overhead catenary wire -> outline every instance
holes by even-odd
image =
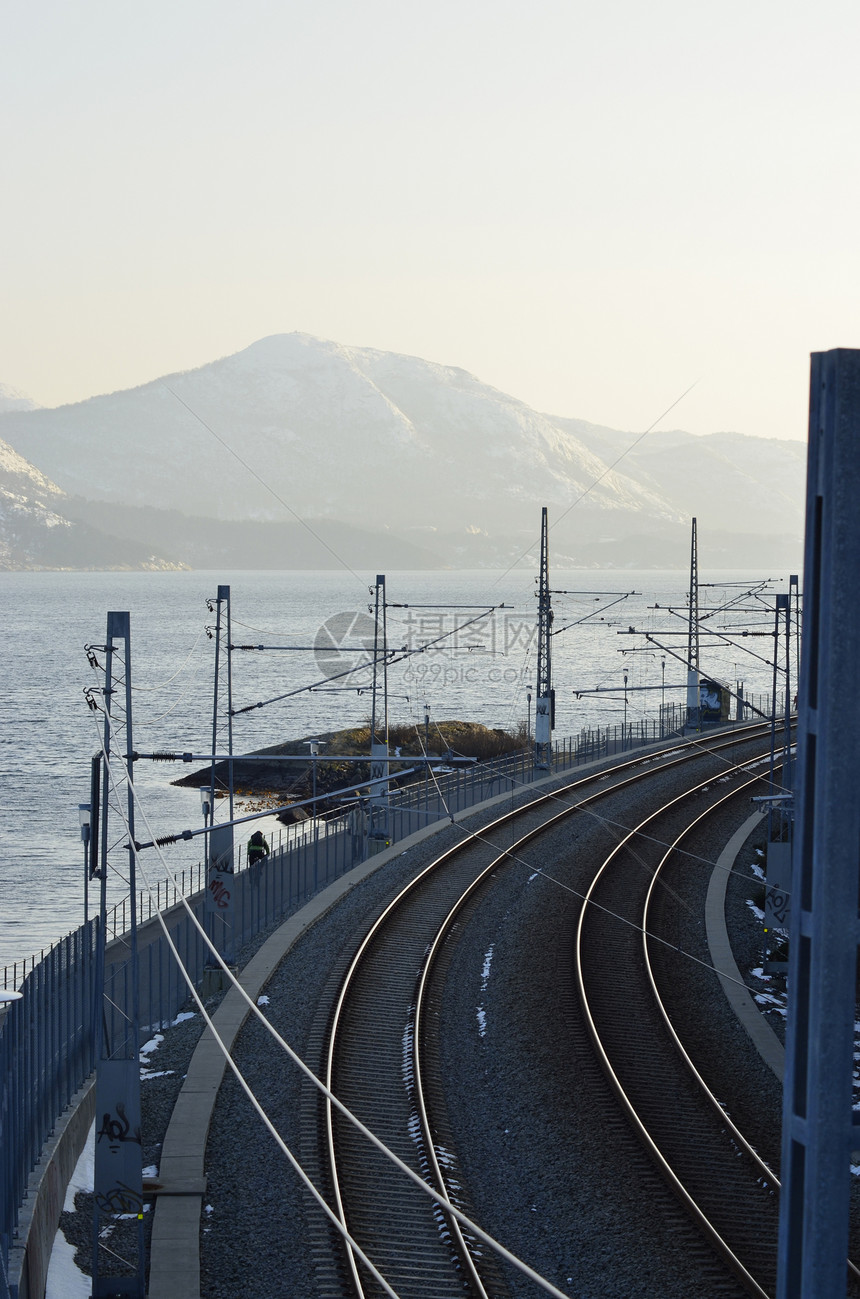
[[[576,806],[608,831],[628,834],[632,830],[627,824],[606,816],[587,804],[570,804],[558,791],[547,791],[545,797],[549,800],[558,802],[564,807]],[[675,849],[678,853],[701,865],[714,869],[717,865],[716,861],[686,849]],[[731,760],[703,746],[700,741],[685,741],[692,747],[701,747],[702,753],[714,757],[731,770],[735,767]],[[520,779],[505,771],[504,778],[524,791],[531,787],[530,782]],[[672,845],[655,836],[640,834],[640,837],[658,847],[669,849]],[[748,768],[769,763],[769,755],[748,759],[742,766]],[[774,787],[779,793],[790,793],[787,787],[775,781]],[[634,761],[645,763],[651,760],[646,752]],[[448,812],[448,807],[436,781],[440,799]],[[729,874],[737,874],[742,878],[747,878],[733,868],[727,868]],[[711,778],[711,784],[725,778],[718,775]],[[491,767],[494,761],[490,759],[486,765]],[[769,778],[762,775],[761,779],[767,779],[770,784]],[[623,921],[623,917],[616,917]]]
[[[240,825],[275,815],[283,811],[292,811],[319,801],[319,795],[315,801],[313,797],[276,806],[218,823],[221,828]],[[186,841],[209,833],[211,826],[192,830],[185,830],[176,834],[164,836],[149,843],[137,843],[136,849],[155,847],[159,849],[163,846],[182,840]],[[364,790],[370,784],[370,778],[366,778],[361,781],[329,792],[322,797],[332,798]],[[413,769],[407,767],[400,775],[411,774]]]
[[[560,881],[543,870],[534,866],[524,858],[506,848],[501,848],[502,856],[508,856],[512,860],[520,864],[530,871],[541,876],[551,883],[555,883],[560,887],[583,899],[583,894]],[[656,935],[651,935],[657,942],[683,956],[687,956],[695,963],[714,972],[719,973],[713,965],[696,957],[676,944],[670,943]],[[434,771],[433,778],[441,801],[447,812],[452,823],[456,824],[437,780]],[[478,841],[485,843],[495,851],[499,851],[498,845],[493,844],[491,840],[479,834],[468,835]],[[675,851],[684,852],[673,845],[666,844],[652,836],[641,836],[669,849],[675,847]],[[607,908],[595,904],[608,915],[626,924],[630,923]],[[649,869],[636,852],[632,850],[635,858],[645,870]],[[729,981],[734,982],[750,991],[747,985],[740,980],[730,979]],[[741,765],[752,765],[759,759],[752,759],[749,764]],[[468,833],[458,825],[458,829],[465,834]],[[713,867],[713,862],[707,863]],[[419,744],[421,743],[419,734]],[[725,760],[727,765],[731,765]],[[695,854],[685,854],[691,856]]]
[[[443,763],[446,757],[459,761],[473,761],[455,749],[434,719],[432,723],[444,749],[441,755],[430,756],[419,738],[422,753],[420,757],[405,755],[401,757],[400,762],[419,762],[426,765]],[[304,806],[314,799],[307,799],[297,803],[286,804],[281,808],[270,808],[252,813],[222,824],[239,825],[275,814],[280,810]],[[183,839],[191,839],[208,833],[205,829],[185,830],[177,835],[167,836],[148,844],[139,844],[138,848],[159,847]],[[589,806],[584,805],[581,809],[606,828],[627,833],[630,829],[626,824],[604,816]],[[735,765],[729,759],[705,746],[704,742],[685,740],[689,747],[701,748],[701,752],[716,759],[731,769]],[[368,779],[328,793],[330,798],[360,791],[368,785]],[[716,864],[711,859],[679,850],[693,859],[713,868]],[[504,778],[524,789],[530,784],[504,771]],[[747,760],[745,765],[749,767],[770,761],[766,756]],[[558,794],[551,791],[545,796],[569,806]],[[408,767],[398,772],[400,776],[414,774]],[[664,841],[654,838],[653,842],[658,846],[669,847]],[[649,761],[649,755],[645,754],[635,761],[644,763]],[[774,788],[780,792],[788,792],[783,785],[775,784]],[[494,759],[487,759],[485,766],[492,768]],[[180,755],[171,754],[164,757],[175,759]],[[198,760],[203,761],[206,755],[200,755]],[[712,778],[716,781],[722,779],[718,775]],[[442,799],[443,807],[448,804]]]
[[[642,433],[599,475],[589,485],[550,525],[550,531],[554,528],[627,456],[632,452],[635,448],[697,385],[700,380],[697,379],[657,417],[649,427]],[[533,553],[536,543],[533,543],[515,560],[496,581],[495,585],[506,577],[527,557]]]
[[[162,692],[185,671],[194,655],[206,631],[206,627],[201,627],[186,657],[178,669],[163,681],[155,685],[132,684],[132,693],[154,694]],[[174,712],[184,701],[190,692],[198,683],[200,673],[192,677],[173,703],[163,712],[154,718],[136,719],[136,728],[148,728],[156,725]],[[93,651],[93,646],[85,646],[91,666],[95,669],[104,671]]]
[[[687,744],[690,748],[700,748],[703,753],[707,753],[723,763],[727,766],[733,765],[730,760],[718,753],[712,750],[705,743],[704,737],[690,739],[689,737],[685,738],[679,737],[678,742]],[[634,700],[630,700],[629,711],[638,714],[640,718],[646,718],[651,715],[642,707],[638,707]],[[465,757],[464,753],[461,753],[451,746],[448,746],[455,757]],[[769,714],[761,713],[757,708],[756,710],[765,721],[770,721]],[[624,686],[617,686],[617,690],[620,695],[624,694]],[[613,673],[609,673],[602,679],[607,682]],[[648,757],[647,753],[643,753],[642,757],[642,761],[647,761]],[[666,686],[666,690],[670,690],[671,686]],[[573,695],[577,694],[577,691],[573,690]],[[658,685],[650,688],[660,688]],[[682,659],[681,661],[686,663],[686,659]],[[629,653],[630,651],[619,651]],[[618,668],[613,671],[617,672]]]
[[[169,677],[164,681],[156,685],[147,686],[134,683],[132,689],[133,693],[155,693],[162,690],[182,674],[196,651],[199,644],[206,631],[205,626],[200,629],[188,654],[180,667]]]
[[[183,831],[181,835],[165,836],[158,843],[158,848],[170,842],[177,842],[179,838],[186,840],[202,835],[206,831],[198,829],[191,831]],[[243,824],[273,814],[282,808],[269,808],[262,811],[252,813],[246,816],[236,819],[232,824]],[[439,736],[446,751],[453,754],[457,752],[440,730],[434,717],[433,725]],[[367,781],[362,781],[355,785],[348,786],[335,792],[339,794],[347,794],[355,792],[365,787]],[[283,804],[284,809],[288,807],[301,806],[314,800],[305,800],[299,804]],[[617,828],[626,829],[621,823],[607,821],[606,824]],[[601,819],[597,813],[590,811],[591,816]],[[153,847],[154,843],[139,846],[143,847]],[[119,878],[125,878],[113,867],[114,871],[118,874]],[[406,772],[400,774],[410,774]],[[405,757],[404,761],[409,760]],[[177,755],[168,755],[174,757]]]
[[[528,684],[529,665],[531,660],[532,650],[530,646],[523,651],[520,665],[515,682],[511,682],[511,691],[506,716],[505,728],[510,734],[514,726],[522,726],[522,693]]]
[[[657,647],[660,652],[668,655],[690,668],[690,663],[686,656],[680,654],[656,639],[652,634],[643,632],[634,634],[643,635],[647,642]],[[754,705],[748,700],[744,700],[745,706],[765,720],[770,720],[768,715]],[[738,698],[735,692],[724,686],[732,697]],[[617,633],[621,634],[632,634],[630,633]],[[737,648],[734,644],[731,648]]]
[[[169,716],[182,704],[197,683],[197,679],[192,679],[186,686],[171,706],[165,711],[154,718],[143,720],[136,716],[135,721],[135,729],[152,727]]]
[[[295,511],[255,469],[178,394],[168,384],[162,383],[166,389],[211,435],[224,449],[228,451],[263,488],[270,493],[279,504],[345,569],[364,587],[365,582],[346,560],[312,528],[310,524]]]
[[[504,605],[493,605],[488,607],[482,606],[482,613],[476,617],[456,626],[451,630],[420,646],[410,649],[405,646],[398,650],[390,650],[383,654],[372,655],[368,662],[356,665],[341,672],[328,675],[310,684],[296,688],[264,701],[233,710],[233,716],[241,715],[325,686],[328,682],[369,670],[382,663],[392,666],[429,649],[477,622]]]
[[[637,593],[635,592],[630,592],[619,595],[617,599],[611,601],[610,603],[588,613],[583,616],[550,631],[550,635],[556,636],[566,631],[575,626],[583,624],[592,620],[600,616],[608,609]]]
[[[715,637],[719,643],[724,643],[736,650],[742,650],[753,658],[757,659],[767,666],[772,667],[774,661],[757,654],[747,646],[737,644],[736,640],[724,634],[717,628],[710,627],[706,629],[705,634]],[[676,632],[672,629],[659,633],[665,635],[686,635],[686,632],[680,630]],[[736,634],[736,638],[744,639],[745,635],[744,629],[739,628]],[[666,610],[679,618],[685,616],[673,608]],[[762,634],[774,637],[773,630]],[[653,639],[653,635],[649,635],[649,639]],[[617,634],[632,634],[629,632]],[[653,643],[658,643],[655,639]]]
[[[544,871],[507,847],[497,845],[479,832],[467,831],[454,817],[440,787],[435,771],[431,766],[430,770],[440,799],[447,812],[449,822],[467,838],[480,842],[584,902],[587,895]],[[737,979],[683,948],[664,939],[607,907],[591,899],[589,903],[609,917],[641,932],[647,937],[704,968],[751,993],[755,991],[741,979]],[[627,827],[602,817],[587,805],[580,805],[578,809],[593,817],[607,828],[620,829],[628,836],[636,835],[658,847],[673,851],[714,868],[717,863],[633,828]],[[650,869],[629,843],[628,850],[646,872]],[[578,806],[565,803],[558,795],[550,792],[547,796],[558,801],[566,808]],[[769,758],[751,760],[748,765],[769,761]],[[671,895],[677,898],[677,893],[664,883]],[[517,782],[523,788],[528,788],[526,782]],[[732,868],[728,868],[729,875],[736,873]],[[624,842],[620,838],[617,846]]]

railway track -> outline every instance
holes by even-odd
[[[661,888],[662,870],[690,833],[687,827],[666,852],[662,846],[666,823],[695,790],[644,819],[605,860],[589,889],[577,929],[576,956],[577,978],[583,1009],[601,1063],[626,1112],[669,1183],[750,1293],[764,1299],[775,1291],[778,1209],[777,1176],[733,1124],[684,1051],[674,1031],[658,987],[652,955],[660,943],[660,926],[652,928],[655,897]],[[708,808],[705,817],[739,792],[733,791]]]
[[[749,727],[745,731],[635,757],[608,770],[580,777],[503,815],[432,862],[379,915],[338,978],[324,1052],[326,1081],[341,1101],[437,1194],[435,1201],[397,1169],[336,1108],[315,1106],[325,1152],[319,1156],[331,1203],[343,1223],[386,1280],[383,1284],[347,1249],[336,1266],[322,1265],[322,1295],[397,1295],[401,1299],[446,1299],[447,1295],[505,1298],[511,1273],[496,1264],[493,1253],[468,1224],[475,1217],[447,1127],[445,1091],[438,1066],[438,1030],[444,968],[466,913],[505,872],[523,867],[516,862],[543,835],[578,816],[600,816],[600,803],[623,792],[629,801],[645,800],[653,777],[690,784],[684,773],[694,769],[693,794],[675,795],[659,813],[651,812],[602,864],[581,915],[577,946],[580,989],[589,1026],[607,1072],[618,1077],[630,1061],[646,1054],[642,1033],[632,1038],[631,1019],[649,1027],[644,1038],[672,1038],[664,1017],[645,1006],[646,991],[615,979],[620,968],[635,967],[653,989],[642,921],[650,887],[665,849],[653,840],[666,839],[665,818],[690,819],[683,809],[689,798],[723,804],[726,779],[746,787],[763,776],[733,775],[738,763],[760,761],[769,741],[767,728]],[[640,1074],[640,1108],[666,1097],[678,1130],[676,1097],[691,1091],[689,1067],[676,1062],[671,1080],[667,1061],[648,1046],[648,1063]],[[775,1196],[765,1167],[755,1166],[732,1172],[736,1182],[751,1182],[768,1218],[754,1234],[770,1238]],[[728,1126],[722,1110],[709,1103],[689,1119],[697,1143],[708,1124],[723,1137]],[[769,1294],[767,1264],[746,1255],[737,1271],[746,1284],[761,1269],[765,1285],[752,1293]],[[706,1208],[699,1221],[715,1244],[723,1240],[723,1223],[705,1228]],[[321,1236],[317,1252],[333,1248]],[[714,1163],[709,1180],[723,1180]]]

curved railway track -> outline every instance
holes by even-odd
[[[675,1033],[658,988],[651,957],[660,940],[659,928],[651,928],[654,898],[661,885],[662,869],[692,830],[686,826],[667,852],[657,840],[670,817],[697,790],[693,790],[644,819],[606,859],[593,881],[580,914],[576,944],[577,980],[583,1009],[598,1056],[623,1107],[667,1180],[751,1294],[764,1298],[775,1291],[778,1202],[776,1176],[737,1129],[693,1065]],[[739,796],[735,789],[695,819],[711,815],[719,804]]]
[[[503,815],[434,860],[380,914],[360,944],[339,985],[327,1035],[324,1079],[341,1101],[437,1194],[434,1202],[330,1104],[324,1107],[325,1160],[331,1202],[344,1224],[387,1281],[383,1286],[348,1249],[331,1281],[331,1294],[396,1295],[401,1299],[445,1299],[450,1295],[500,1299],[510,1292],[492,1254],[470,1228],[471,1208],[445,1126],[445,1096],[436,1072],[433,1038],[438,1029],[439,968],[455,940],[464,911],[532,843],[573,816],[594,814],[603,800],[622,791],[638,795],[655,775],[687,781],[687,771],[700,768],[691,787],[648,816],[614,849],[597,873],[588,902],[582,906],[576,944],[580,990],[589,1027],[607,1073],[615,1080],[639,1072],[640,1110],[650,1107],[648,1120],[631,1117],[657,1146],[655,1111],[670,1109],[675,1119],[665,1126],[678,1132],[679,1105],[693,1089],[689,1067],[673,1042],[674,1066],[649,1043],[673,1039],[665,1017],[648,1005],[643,980],[652,988],[645,908],[652,906],[660,867],[676,853],[689,799],[709,802],[705,815],[728,797],[716,781],[732,781],[744,789],[767,775],[737,775],[744,763],[761,761],[770,737],[765,727],[752,728],[635,757],[602,772],[582,776]],[[750,1184],[760,1226],[750,1234],[770,1240],[775,1198],[766,1165],[745,1166],[740,1134],[730,1134],[727,1185]],[[687,1150],[712,1128],[724,1143],[731,1129],[721,1108],[710,1102],[686,1116]],[[757,1271],[765,1278],[759,1295],[770,1294],[766,1245],[764,1261],[752,1257],[752,1247],[736,1243],[731,1264],[749,1288]],[[701,1210],[700,1224],[719,1248],[726,1233],[718,1207]],[[722,1185],[724,1173],[712,1163],[703,1180]],[[620,975],[636,969],[636,987]],[[633,1038],[634,1026],[648,1029]],[[667,817],[679,823],[667,831]]]

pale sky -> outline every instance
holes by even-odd
[[[540,410],[640,431],[697,380],[663,426],[805,439],[810,351],[860,346],[860,7],[855,0],[722,0],[637,0],[433,0],[169,0],[3,0],[0,4],[0,381],[49,406],[131,386],[229,354],[266,335],[295,330],[462,367]]]

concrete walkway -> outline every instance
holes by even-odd
[[[725,904],[728,881],[738,855],[746,840],[766,813],[754,812],[726,844],[712,874],[706,901],[706,931],[712,962],[718,972],[723,989],[736,1016],[749,1035],[761,1056],[782,1084],[785,1062],[785,1047],[763,1016],[735,962],[728,935],[725,917]]]

